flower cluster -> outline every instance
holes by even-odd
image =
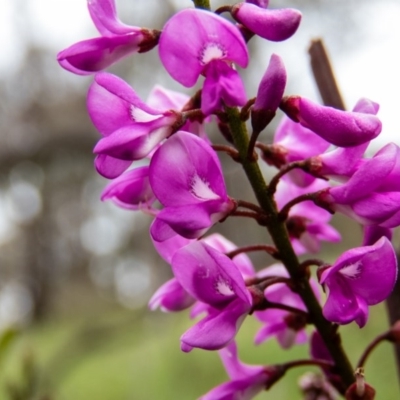
[[[255,35],[270,41],[284,41],[296,33],[302,14],[294,9],[268,9],[268,1],[248,1],[221,8],[218,13],[196,8],[182,9],[168,20],[161,31],[124,25],[117,17],[114,0],[88,0],[89,13],[101,36],[80,42],[59,53],[58,60],[62,67],[77,74],[97,73],[88,93],[87,106],[92,122],[102,136],[94,148],[96,170],[110,180],[101,197],[127,209],[144,211],[152,218],[150,236],[158,253],[171,267],[173,278],[160,287],[149,302],[150,308],[170,312],[189,309],[191,318],[202,317],[181,338],[181,349],[186,352],[196,348],[219,351],[231,381],[211,390],[202,399],[249,399],[278,380],[287,368],[245,365],[238,360],[235,337],[246,316],[253,315],[263,324],[254,339],[257,345],[274,336],[283,348],[307,342],[306,325],[315,324],[324,352],[324,371],[329,379],[345,358],[326,334],[334,323],[342,325],[355,321],[361,328],[368,320],[368,306],[384,301],[394,286],[397,275],[396,257],[390,241],[392,229],[400,225],[400,148],[393,143],[386,145],[371,158],[364,156],[369,143],[380,134],[382,127],[377,114],[379,105],[362,98],[350,112],[318,104],[300,96],[285,96],[286,71],[282,58],[272,53],[254,100],[249,100],[238,67],[246,68],[250,60],[247,42]],[[161,63],[170,76],[185,87],[192,87],[201,79],[201,92],[191,97],[156,86],[145,103],[123,79],[102,70],[129,54],[148,51],[157,46]],[[331,265],[313,259],[300,263],[297,256],[320,251],[322,241],[335,243],[341,240],[339,232],[330,225],[331,214],[337,211],[364,225],[364,240],[360,247],[347,250]],[[248,217],[265,227],[272,237],[273,245],[252,245],[239,248],[219,234],[204,236],[213,224],[234,216]],[[226,151],[237,162],[241,163],[259,200],[260,206],[228,196],[222,168],[216,150]],[[263,249],[278,261],[257,272],[245,252]],[[257,140],[258,136],[281,109],[284,114],[270,145]],[[212,115],[230,145],[213,145],[205,132]],[[260,153],[262,160],[279,170],[269,184],[263,183],[256,152]],[[344,371],[335,382],[338,390],[351,384]],[[319,283],[309,276],[311,265],[316,265]],[[252,133],[249,140],[244,120],[250,118]],[[229,11],[235,23],[221,16],[222,11]],[[318,304],[322,304],[323,319],[317,317]],[[328,293],[324,301],[321,289]]]

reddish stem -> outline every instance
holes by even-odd
[[[264,251],[266,252],[273,257],[277,259],[279,259],[279,255],[277,250],[275,247],[266,245],[258,244],[260,245],[253,245],[241,247],[234,250],[226,254],[231,259],[240,254],[255,251]]]

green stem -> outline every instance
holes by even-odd
[[[193,2],[196,8],[200,8],[204,9],[209,10],[211,9],[210,2],[209,0],[193,0]]]
[[[249,140],[245,124],[240,118],[240,114],[238,108],[226,108],[226,111],[234,142],[240,156],[244,170],[258,201],[260,206],[269,217],[267,228],[284,264],[290,275],[292,281],[296,283],[296,290],[302,299],[307,308],[311,320],[320,334],[333,359],[342,379],[344,384],[348,387],[355,381],[353,373],[353,369],[342,347],[339,335],[332,324],[323,317],[321,307],[312,290],[307,276],[302,268],[291,244],[285,224],[280,218],[273,196],[269,193],[268,188],[257,162],[253,160],[248,159],[247,155]]]

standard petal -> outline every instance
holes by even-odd
[[[374,305],[386,299],[393,289],[397,276],[397,264],[396,255],[392,245],[386,237],[383,237],[372,246],[367,246],[363,248],[369,251],[357,261],[344,266],[337,272],[347,278],[347,283],[353,292],[358,297],[362,297],[368,305]]]
[[[162,63],[172,77],[184,86],[190,87],[195,84],[205,65],[213,59],[224,59],[235,62],[242,67],[247,67],[248,57],[247,47],[238,29],[232,24],[223,18],[208,11],[196,9],[185,9],[174,15],[164,26],[159,43],[159,52]]]
[[[143,102],[132,88],[122,79],[112,74],[106,73],[100,73],[95,75],[95,79],[89,89],[87,99],[87,105],[90,117],[93,123],[103,136],[107,136],[124,126],[132,125],[135,123],[145,123],[161,117],[162,113],[149,107]]]
[[[180,131],[168,139],[157,151],[152,158],[150,166],[150,182],[157,199],[165,206],[179,206],[189,205],[211,200],[216,200],[227,201],[227,195],[221,167],[218,158],[207,142],[187,132]]]
[[[271,41],[282,41],[287,39],[295,33],[299,26],[301,19],[301,15],[300,11],[293,9],[265,9],[249,3],[239,3],[231,9],[233,17],[251,31],[261,37]]]
[[[247,290],[241,274],[237,267],[228,257],[209,246],[201,242],[193,242],[176,252],[172,259],[172,268],[175,276],[181,284],[192,296],[205,303],[217,308],[225,307],[229,303],[238,298],[250,308],[251,300],[251,296]]]
[[[340,277],[334,276],[330,279],[327,279],[325,283],[329,289],[328,299],[323,307],[323,314],[328,321],[340,324],[347,324],[357,319],[365,321],[367,316],[365,314],[368,312],[366,304],[364,300],[356,297],[349,286],[347,284],[346,280]]]

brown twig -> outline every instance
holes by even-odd
[[[276,248],[272,246],[259,244],[260,245],[253,245],[240,247],[228,253],[226,253],[227,256],[232,259],[236,256],[240,254],[245,253],[256,251],[264,251],[276,259],[279,259],[279,254]]]
[[[321,38],[318,38],[311,41],[311,44],[308,51],[310,56],[310,61],[313,74],[321,96],[323,101],[324,105],[333,107],[341,110],[345,110],[345,105],[339,90],[327,52],[323,42]]]
[[[365,364],[367,359],[373,350],[382,342],[388,340],[388,332],[386,332],[376,337],[367,347],[364,351],[357,365],[357,368],[363,368]]]

